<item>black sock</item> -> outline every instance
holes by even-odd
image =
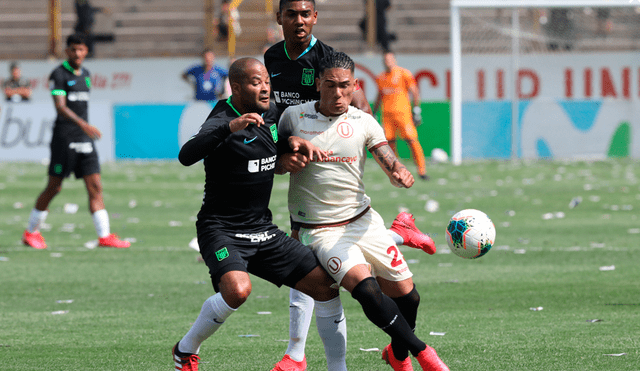
[[[414,285],[413,289],[406,295],[396,298],[391,298],[396,304],[413,332],[415,332],[417,314],[420,301],[420,296]],[[393,352],[397,360],[402,360],[408,357],[408,349],[393,339],[391,343],[393,350]]]
[[[396,341],[402,346],[409,350],[414,356],[426,348],[426,344],[417,338],[396,304],[391,298],[383,294],[376,280],[372,277],[368,277],[359,283],[352,291],[352,297],[360,303],[367,318],[391,337],[392,341]]]

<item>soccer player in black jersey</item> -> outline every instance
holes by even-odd
[[[203,159],[206,177],[204,198],[196,224],[200,252],[209,269],[213,286],[216,293],[204,302],[200,314],[189,331],[172,349],[176,370],[185,371],[197,370],[199,357],[197,356],[201,343],[212,335],[237,308],[245,302],[251,292],[249,273],[280,286],[287,285],[306,293],[317,300],[316,320],[324,341],[335,342],[337,324],[342,318],[342,310],[335,310],[335,303],[340,303],[337,290],[330,287],[333,283],[309,248],[282,232],[272,222],[272,216],[268,206],[274,178],[277,154],[287,151],[298,151],[311,158],[326,160],[326,152],[319,150],[309,142],[297,137],[279,137],[276,125],[278,114],[275,104],[270,102],[269,77],[263,63],[253,58],[242,58],[231,64],[229,74],[232,96],[225,101],[219,101],[197,133],[180,149],[179,160],[183,165],[189,166]]]
[[[57,114],[50,146],[51,156],[48,173],[49,177],[47,186],[39,196],[29,218],[28,225],[22,237],[23,243],[37,249],[46,249],[46,244],[39,230],[46,218],[50,202],[61,190],[63,180],[74,171],[76,178],[83,177],[89,197],[89,207],[99,239],[99,246],[104,247],[126,248],[130,246],[130,242],[121,240],[114,234],[110,234],[109,218],[103,199],[99,160],[94,141],[101,137],[100,131],[88,123],[88,107],[91,82],[89,71],[81,66],[88,52],[86,40],[83,35],[70,35],[67,39],[65,49],[68,59],[52,72],[50,78],[50,88]]]
[[[312,30],[318,19],[318,14],[315,8],[315,0],[280,0],[277,21],[282,27],[284,40],[273,45],[264,54],[265,66],[270,74],[273,96],[281,114],[289,106],[321,99],[316,84],[320,61],[329,54],[334,53],[334,49],[313,36]],[[305,345],[314,305],[312,300],[304,294],[291,290],[290,297],[290,340],[284,358],[276,364],[272,371],[301,371],[306,370]],[[393,223],[390,232],[396,243],[429,251],[435,251],[435,244],[430,237],[420,232],[416,226],[412,215],[406,212],[401,212]],[[336,371],[345,370],[344,351],[336,348],[331,350],[324,346],[329,370]],[[282,156],[281,161],[288,172],[298,171],[306,166],[308,160],[298,153]],[[372,112],[363,90],[360,89],[354,92],[351,104],[369,114]],[[292,222],[292,237],[297,238],[299,226]],[[342,322],[339,330],[346,333],[346,323]]]

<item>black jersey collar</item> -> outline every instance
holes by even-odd
[[[311,40],[309,46],[299,55],[297,59],[301,58],[304,55],[308,52],[309,52],[312,47],[316,44],[317,40],[314,35],[311,35]],[[291,59],[288,54],[286,47],[286,41],[284,41],[283,45],[285,54],[290,61]]]

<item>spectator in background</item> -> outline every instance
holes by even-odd
[[[26,101],[30,99],[32,91],[30,87],[29,81],[21,77],[21,70],[17,62],[12,62],[9,69],[11,77],[9,79],[5,80],[2,86],[5,94],[6,100],[15,102]]]
[[[384,54],[385,71],[376,77],[376,82],[378,86],[378,94],[374,106],[374,112],[377,112],[382,103],[382,121],[386,138],[397,157],[396,133],[399,133],[409,146],[413,160],[417,167],[419,177],[424,180],[430,179],[426,173],[426,163],[424,153],[419,141],[416,127],[421,124],[421,112],[419,91],[413,75],[408,70],[397,65],[394,53],[388,52]],[[410,104],[413,100],[413,108]]]
[[[214,65],[215,59],[215,53],[210,49],[205,49],[202,53],[202,64],[194,65],[182,74],[182,78],[187,82],[194,83],[195,87],[195,100],[214,101],[219,100],[220,96],[224,93],[225,87],[225,81],[228,76],[228,71],[220,66]]]
[[[88,51],[87,57],[89,58],[93,56],[95,39],[92,31],[95,20],[94,15],[95,13],[103,11],[103,9],[98,7],[92,7],[89,2],[89,0],[75,0],[75,8],[77,17],[77,21],[74,27],[75,33],[84,35],[87,43]]]
[[[600,37],[607,37],[611,33],[613,25],[612,21],[610,18],[610,8],[596,8],[596,14],[597,26],[596,35]]]
[[[546,28],[548,39],[547,45],[548,49],[554,51],[560,49],[571,50],[573,46],[572,42],[575,35],[573,21],[573,16],[570,9],[566,8],[552,8],[549,12],[550,16]]]
[[[390,50],[390,42],[395,41],[396,39],[396,35],[387,31],[387,12],[391,6],[390,0],[375,0],[376,12],[376,40],[380,45],[383,51],[386,52]],[[365,39],[367,38],[367,26],[368,18],[365,10],[365,16],[360,22],[359,26]],[[365,9],[367,9],[367,0],[364,0]]]
[[[224,41],[228,40],[229,17],[230,15],[229,8],[231,0],[222,0],[221,9],[217,23],[218,37],[218,41]]]

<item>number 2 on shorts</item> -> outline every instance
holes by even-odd
[[[398,250],[397,246],[390,246],[387,250],[387,254],[393,254],[393,258],[390,266],[394,268],[402,264],[402,258],[397,258],[401,256]]]

